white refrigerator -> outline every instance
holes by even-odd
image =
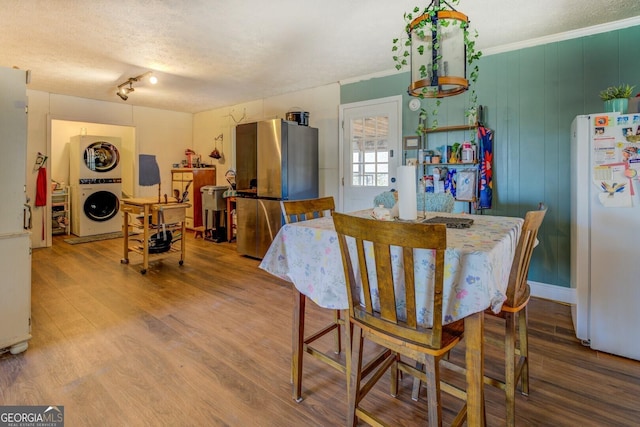
[[[0,352],[9,351],[14,354],[26,350],[31,334],[31,262],[30,209],[26,200],[26,170],[27,122],[26,71],[0,67],[0,146],[2,150],[0,157],[0,346]]]
[[[640,146],[640,114],[599,113],[576,117],[572,123],[571,158],[571,286],[576,289],[577,303],[571,308],[577,337],[593,349],[634,359],[640,360]]]

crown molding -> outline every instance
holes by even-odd
[[[618,30],[635,26],[640,25],[640,16],[634,17],[593,26],[532,39],[494,47],[485,49],[482,49],[483,56],[497,54],[531,47],[588,36],[611,31]]]
[[[483,56],[493,55],[546,44],[568,40],[627,28],[640,25],[640,16],[637,16],[617,21],[597,25],[551,35],[508,44],[485,49],[481,49]],[[409,71],[406,69],[401,70],[389,69],[384,71],[342,80],[337,83],[341,86],[348,84],[360,82],[376,78],[385,77]]]

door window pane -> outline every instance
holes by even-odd
[[[356,186],[377,187],[389,187],[389,143],[388,145],[389,120],[388,116],[374,116],[351,120],[351,140],[352,162],[351,166],[352,176],[352,185]]]

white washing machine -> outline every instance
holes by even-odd
[[[71,230],[73,234],[81,237],[114,232],[121,231],[122,227],[122,218],[120,212],[120,200],[122,188],[121,178],[85,178],[79,180],[78,184],[72,187],[72,204]]]
[[[79,135],[71,137],[70,144],[70,174],[69,178],[71,185],[77,185],[80,179],[101,178],[122,178],[120,157],[121,139],[117,137],[100,136],[90,135]]]

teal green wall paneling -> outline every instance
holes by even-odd
[[[640,54],[640,27],[632,27],[619,31],[620,37],[619,41],[620,45],[620,83],[636,84],[633,94],[634,96],[640,93],[640,72],[639,67],[640,61],[638,57]]]
[[[367,100],[387,97],[401,94],[408,97],[406,94],[408,83],[402,73],[394,75],[380,78],[374,78],[356,83],[352,84],[348,84],[341,86],[340,100],[341,104],[345,104]]]
[[[508,124],[507,92],[503,83],[507,81],[507,77],[511,72],[507,66],[507,56],[503,55],[495,60],[481,59],[480,64],[481,69],[477,86],[479,103],[485,107],[484,117],[485,125],[494,131],[493,164],[493,191],[494,203],[491,213],[495,215],[508,215],[506,202],[503,206],[497,200],[508,200],[512,183],[507,179],[509,167],[508,157],[509,145],[501,142],[501,140],[508,138]]]
[[[585,103],[585,68],[583,51],[585,42],[584,39],[574,39],[557,44],[559,83],[557,100],[559,107],[560,122],[571,121],[577,115],[587,111]],[[594,94],[589,94],[590,98]]]
[[[507,129],[507,134],[500,138],[498,143],[504,145],[507,150],[507,156],[505,157],[507,164],[507,174],[504,178],[496,177],[496,184],[498,187],[503,184],[509,185],[509,192],[504,202],[506,209],[506,214],[510,216],[521,216],[521,210],[518,202],[520,199],[520,182],[518,178],[520,175],[520,165],[528,160],[520,156],[520,149],[521,145],[520,136],[520,122],[522,118],[520,114],[520,93],[521,87],[520,76],[522,65],[522,52],[507,52],[507,73],[505,82],[507,95],[506,104],[502,105],[498,104],[496,108],[505,110],[505,117]],[[503,160],[500,158],[496,158],[496,163]],[[528,117],[524,117],[525,122],[530,119]],[[486,58],[491,60],[491,56]]]
[[[574,39],[557,44],[558,76],[558,94],[556,100],[558,107],[558,127],[556,132],[558,137],[558,187],[557,198],[550,204],[548,213],[555,222],[555,232],[546,231],[547,223],[543,229],[544,235],[554,240],[555,246],[541,253],[545,263],[552,264],[556,259],[556,269],[558,276],[557,283],[570,284],[570,174],[570,125],[575,116],[581,114],[585,111],[585,100],[583,51],[584,39]],[[554,95],[548,94],[551,100]],[[548,248],[544,244],[542,248]]]
[[[518,153],[513,155],[513,165],[515,165],[509,178],[518,184],[517,196],[509,204],[509,215],[523,217],[528,210],[536,209],[538,203],[546,199],[544,180],[546,144],[545,133],[545,103],[544,90],[546,83],[544,70],[546,62],[544,46],[539,46],[523,51],[515,52],[513,59],[518,61],[518,73],[513,73],[513,78],[509,80],[515,95],[510,97],[516,105],[518,110],[518,121],[512,121],[509,125],[518,136],[517,142],[510,137],[507,142],[510,147],[517,144],[519,148]],[[533,259],[531,269],[538,271],[537,259]]]
[[[545,136],[545,102],[544,91],[546,86],[545,75],[543,71],[546,62],[545,57],[544,46],[539,46],[528,50],[520,55],[520,71],[516,84],[520,90],[518,97],[519,116],[520,116],[518,129],[520,150],[518,155],[519,165],[512,178],[519,183],[519,197],[514,205],[517,215],[522,215],[523,211],[529,210],[536,207],[539,201],[544,200],[545,194],[544,177],[541,173],[545,166],[546,141]]]
[[[603,103],[599,97],[600,91],[610,86],[616,85],[620,84],[620,75],[619,58],[621,53],[618,49],[619,43],[619,32],[604,33],[586,37],[584,41],[584,67],[585,71],[584,78],[585,106],[585,113],[590,113],[601,112],[603,109]]]
[[[560,172],[559,139],[558,130],[560,126],[558,99],[559,79],[558,44],[549,44],[542,47],[543,70],[537,70],[544,80],[544,98],[540,106],[543,119],[540,128],[540,135],[543,140],[544,148],[544,155],[542,159],[543,167],[539,167],[535,179],[541,179],[545,186],[538,188],[544,190],[538,194],[540,200],[547,205],[547,215],[539,234],[547,236],[546,241],[541,241],[536,249],[537,257],[533,259],[531,268],[541,273],[540,281],[546,283],[555,282],[558,275],[557,267],[558,251],[558,236],[554,233],[547,232],[547,228],[557,229],[559,208],[559,176]]]
[[[418,112],[413,112],[408,109],[408,103],[410,99],[407,90],[409,83],[409,79],[408,74],[403,73],[385,77],[375,78],[351,84],[346,84],[341,86],[340,95],[340,100],[341,104],[353,103],[368,100],[400,95],[403,95],[403,136],[413,136],[418,126]]]
[[[575,115],[601,112],[604,108],[598,92],[609,86],[623,84],[637,85],[634,93],[640,93],[640,26],[498,54],[482,57],[480,61],[480,74],[476,87],[479,103],[486,107],[485,124],[494,131],[494,204],[488,215],[524,216],[527,210],[536,208],[539,201],[544,201],[549,209],[539,236],[540,244],[534,253],[530,273],[530,280],[566,287],[570,286],[570,128]],[[403,130],[405,135],[414,134],[417,123],[417,114],[406,109],[409,72],[346,85],[341,88],[341,101],[345,103],[402,94],[406,102],[403,111]],[[444,99],[438,110],[439,126],[466,124],[464,112],[468,105],[468,94]],[[429,135],[430,145],[451,144],[469,136],[456,132],[450,135],[438,134]],[[431,119],[435,100],[423,100]]]

